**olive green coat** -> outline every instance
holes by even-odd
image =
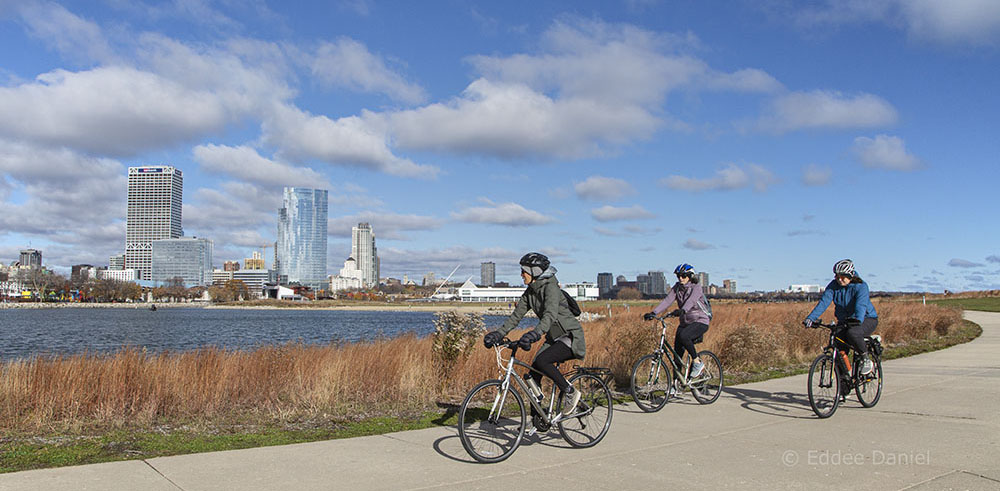
[[[582,326],[569,310],[568,304],[554,275],[543,275],[528,285],[518,302],[513,312],[497,331],[504,335],[517,328],[520,321],[530,308],[538,318],[539,322],[534,329],[546,341],[542,350],[549,347],[556,339],[568,334],[571,338],[571,350],[576,358],[583,359],[585,354],[585,341]]]

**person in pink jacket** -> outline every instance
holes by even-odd
[[[684,262],[675,268],[674,273],[678,279],[677,283],[671,288],[664,300],[655,307],[653,311],[644,315],[644,320],[650,320],[665,311],[676,300],[678,308],[670,313],[679,317],[680,321],[675,335],[674,349],[678,356],[683,356],[684,352],[688,352],[693,361],[690,378],[698,377],[704,368],[704,364],[697,354],[693,340],[705,334],[709,328],[710,317],[708,303],[701,287],[698,283],[693,266]]]

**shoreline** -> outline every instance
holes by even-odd
[[[226,304],[220,305],[198,302],[155,302],[147,303],[143,302],[129,303],[56,303],[0,302],[0,310],[11,309],[64,309],[68,308],[87,309],[115,308],[122,309],[147,310],[154,305],[158,308],[222,309],[239,310],[317,310],[340,311],[394,311],[435,312],[456,311],[460,313],[480,313],[486,315],[508,315],[514,310],[505,306],[477,304],[472,305],[436,304],[415,304],[411,305],[397,304],[368,304],[324,306],[300,305],[279,306],[271,305],[234,305]]]

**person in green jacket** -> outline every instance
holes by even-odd
[[[544,345],[535,356],[532,366],[536,370],[528,373],[540,387],[542,374],[548,376],[563,393],[562,416],[568,416],[572,414],[580,398],[580,391],[575,389],[555,366],[556,363],[576,358],[581,360],[585,354],[585,341],[582,326],[569,310],[569,306],[555,276],[556,270],[545,255],[532,252],[523,256],[520,261],[522,279],[527,287],[517,303],[515,309],[500,328],[485,335],[484,340],[485,347],[491,347],[500,342],[507,333],[516,328],[529,308],[535,313],[539,320],[535,328],[524,333],[519,340],[520,349],[528,351],[533,343],[545,337]]]

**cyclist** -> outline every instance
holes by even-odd
[[[535,328],[524,333],[519,340],[519,347],[527,352],[532,344],[545,336],[545,343],[535,356],[532,367],[539,372],[529,372],[536,384],[541,385],[541,374],[548,376],[563,393],[562,416],[572,415],[581,396],[580,391],[574,388],[554,365],[574,358],[582,359],[585,354],[584,332],[579,322],[570,312],[568,304],[555,276],[556,268],[551,267],[549,259],[543,254],[533,252],[525,255],[520,259],[521,277],[527,287],[518,301],[514,310],[501,327],[486,334],[483,341],[487,348],[499,343],[505,335],[517,327],[520,321],[530,308],[539,320]],[[532,408],[533,417],[536,411]]]
[[[835,277],[826,287],[821,298],[816,306],[802,323],[809,328],[827,308],[832,301],[835,307],[834,313],[839,325],[843,326],[837,336],[839,340],[849,345],[862,356],[860,373],[866,375],[872,372],[874,365],[867,353],[865,338],[874,332],[878,323],[877,313],[869,298],[869,288],[859,275],[850,259],[845,259],[835,263],[833,270]]]
[[[698,283],[695,270],[690,264],[682,263],[675,268],[674,273],[678,280],[668,293],[665,299],[650,312],[644,315],[644,320],[651,320],[656,316],[663,312],[676,300],[678,308],[670,313],[678,315],[680,322],[675,334],[674,349],[678,356],[682,357],[685,351],[690,354],[693,363],[689,378],[692,379],[700,375],[704,368],[704,364],[697,354],[693,340],[705,334],[709,328],[710,319],[707,301],[702,288]]]

